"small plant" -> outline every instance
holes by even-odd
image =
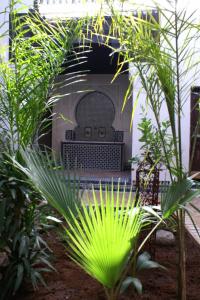
[[[167,163],[165,156],[165,152],[164,154],[162,146],[162,141],[160,133],[156,126],[153,123],[151,119],[145,116],[140,120],[142,121],[138,124],[138,128],[141,134],[139,141],[141,144],[140,150],[142,151],[141,156],[147,158],[149,155],[152,161],[158,168],[162,168],[162,166],[166,167]],[[170,123],[167,121],[162,121],[160,125],[160,129],[161,133],[165,140],[165,149],[167,153],[167,157],[171,160],[173,159],[174,155],[173,145],[173,141],[172,137],[168,132],[170,128]],[[137,156],[130,158],[130,163],[134,164],[138,164],[142,161],[141,157]]]
[[[158,217],[155,212],[149,208],[141,207],[137,206],[131,191],[126,202],[125,197],[125,190],[120,196],[119,187],[115,193],[112,186],[111,190],[106,189],[104,192],[100,186],[100,200],[93,189],[92,201],[88,198],[89,204],[82,203],[82,207],[77,209],[77,215],[71,213],[73,221],[68,221],[68,228],[65,229],[69,240],[68,243],[71,249],[70,254],[71,258],[79,265],[90,275],[100,282],[105,288],[107,299],[112,300],[117,299],[121,290],[126,286],[124,280],[137,254],[138,249],[137,242],[142,228],[150,224],[150,220],[149,216],[152,213]]]
[[[124,281],[123,281],[121,286],[120,293],[124,293],[129,286],[133,286],[137,292],[138,294],[142,294],[143,289],[141,280],[138,277],[139,273],[142,271],[147,271],[148,269],[161,268],[165,270],[167,269],[158,263],[154,261],[151,260],[151,255],[147,252],[143,252],[136,257],[136,260],[133,265],[133,269],[132,276],[127,276]]]
[[[165,165],[165,167],[167,163],[165,157],[165,153],[163,152],[161,136],[159,131],[154,124],[153,124],[151,119],[145,116],[140,120],[142,121],[138,124],[138,128],[141,133],[141,136],[139,140],[142,144],[141,148],[140,148],[145,154],[145,155],[149,154],[153,161],[157,164],[161,166],[161,165]],[[165,140],[165,146],[167,153],[167,155],[169,159],[173,159],[174,155],[173,146],[173,140],[171,136],[168,132],[170,128],[170,123],[167,121],[162,121],[160,125],[160,129],[161,133]]]

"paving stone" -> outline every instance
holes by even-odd
[[[173,233],[169,231],[160,229],[161,230],[157,230],[156,235],[156,243],[160,245],[169,245],[167,246],[171,245],[171,246],[175,245],[176,239],[175,241],[175,237]]]

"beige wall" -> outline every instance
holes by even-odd
[[[125,159],[126,163],[131,157],[132,153],[132,134],[130,130],[130,123],[131,115],[132,101],[131,99],[123,112],[121,111],[123,102],[123,99],[128,86],[128,75],[124,75],[117,79],[114,83],[110,83],[112,79],[112,75],[106,75],[87,75],[87,79],[83,82],[80,82],[70,86],[60,89],[59,92],[64,94],[73,92],[82,91],[87,91],[82,93],[74,93],[68,96],[64,96],[63,99],[59,100],[54,109],[52,140],[52,146],[54,150],[58,154],[60,153],[61,141],[65,141],[65,131],[68,129],[74,129],[77,125],[75,117],[75,109],[78,102],[85,94],[92,90],[100,91],[104,93],[109,96],[112,100],[115,106],[115,119],[113,123],[114,130],[120,130],[124,131],[125,153]],[[59,76],[58,80],[62,82],[65,78],[65,76]]]

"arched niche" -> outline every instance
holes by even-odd
[[[75,114],[77,125],[75,129],[75,139],[81,141],[114,141],[114,134],[115,130],[112,126],[115,118],[115,108],[113,103],[111,99],[107,95],[99,91],[95,91],[85,94],[79,101],[76,107]]]

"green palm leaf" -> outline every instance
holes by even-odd
[[[57,164],[54,158],[50,156],[47,152],[43,153],[40,151],[32,151],[34,150],[24,151],[22,149],[21,153],[26,163],[27,167],[22,167],[24,166],[17,164],[20,168],[31,180],[36,187],[46,199],[60,214],[66,218],[70,218],[71,215],[70,212],[76,213],[76,207],[80,207],[80,199],[79,182],[74,178],[71,180],[70,176],[60,167],[58,168]]]
[[[93,195],[94,205],[90,201],[88,206],[83,202],[81,211],[77,206],[78,221],[75,214],[71,213],[73,221],[74,222],[68,221],[69,229],[65,229],[69,237],[69,245],[71,249],[71,258],[89,274],[96,279],[107,288],[113,288],[117,283],[128,261],[131,251],[142,226],[142,210],[138,207],[134,207],[135,203],[130,192],[127,203],[125,203],[125,192],[122,193],[122,197],[121,198],[119,190],[114,193],[113,188],[109,192],[107,188],[103,195],[102,187],[100,190],[100,202],[98,202],[96,193],[93,190]],[[127,213],[131,210],[131,214]]]
[[[200,194],[199,190],[192,190],[193,182],[190,178],[183,178],[177,182],[173,182],[171,185],[164,194],[161,199],[161,208],[163,216],[163,218],[167,218],[171,216],[174,212],[181,208],[183,208],[185,204],[190,202],[194,197]]]

